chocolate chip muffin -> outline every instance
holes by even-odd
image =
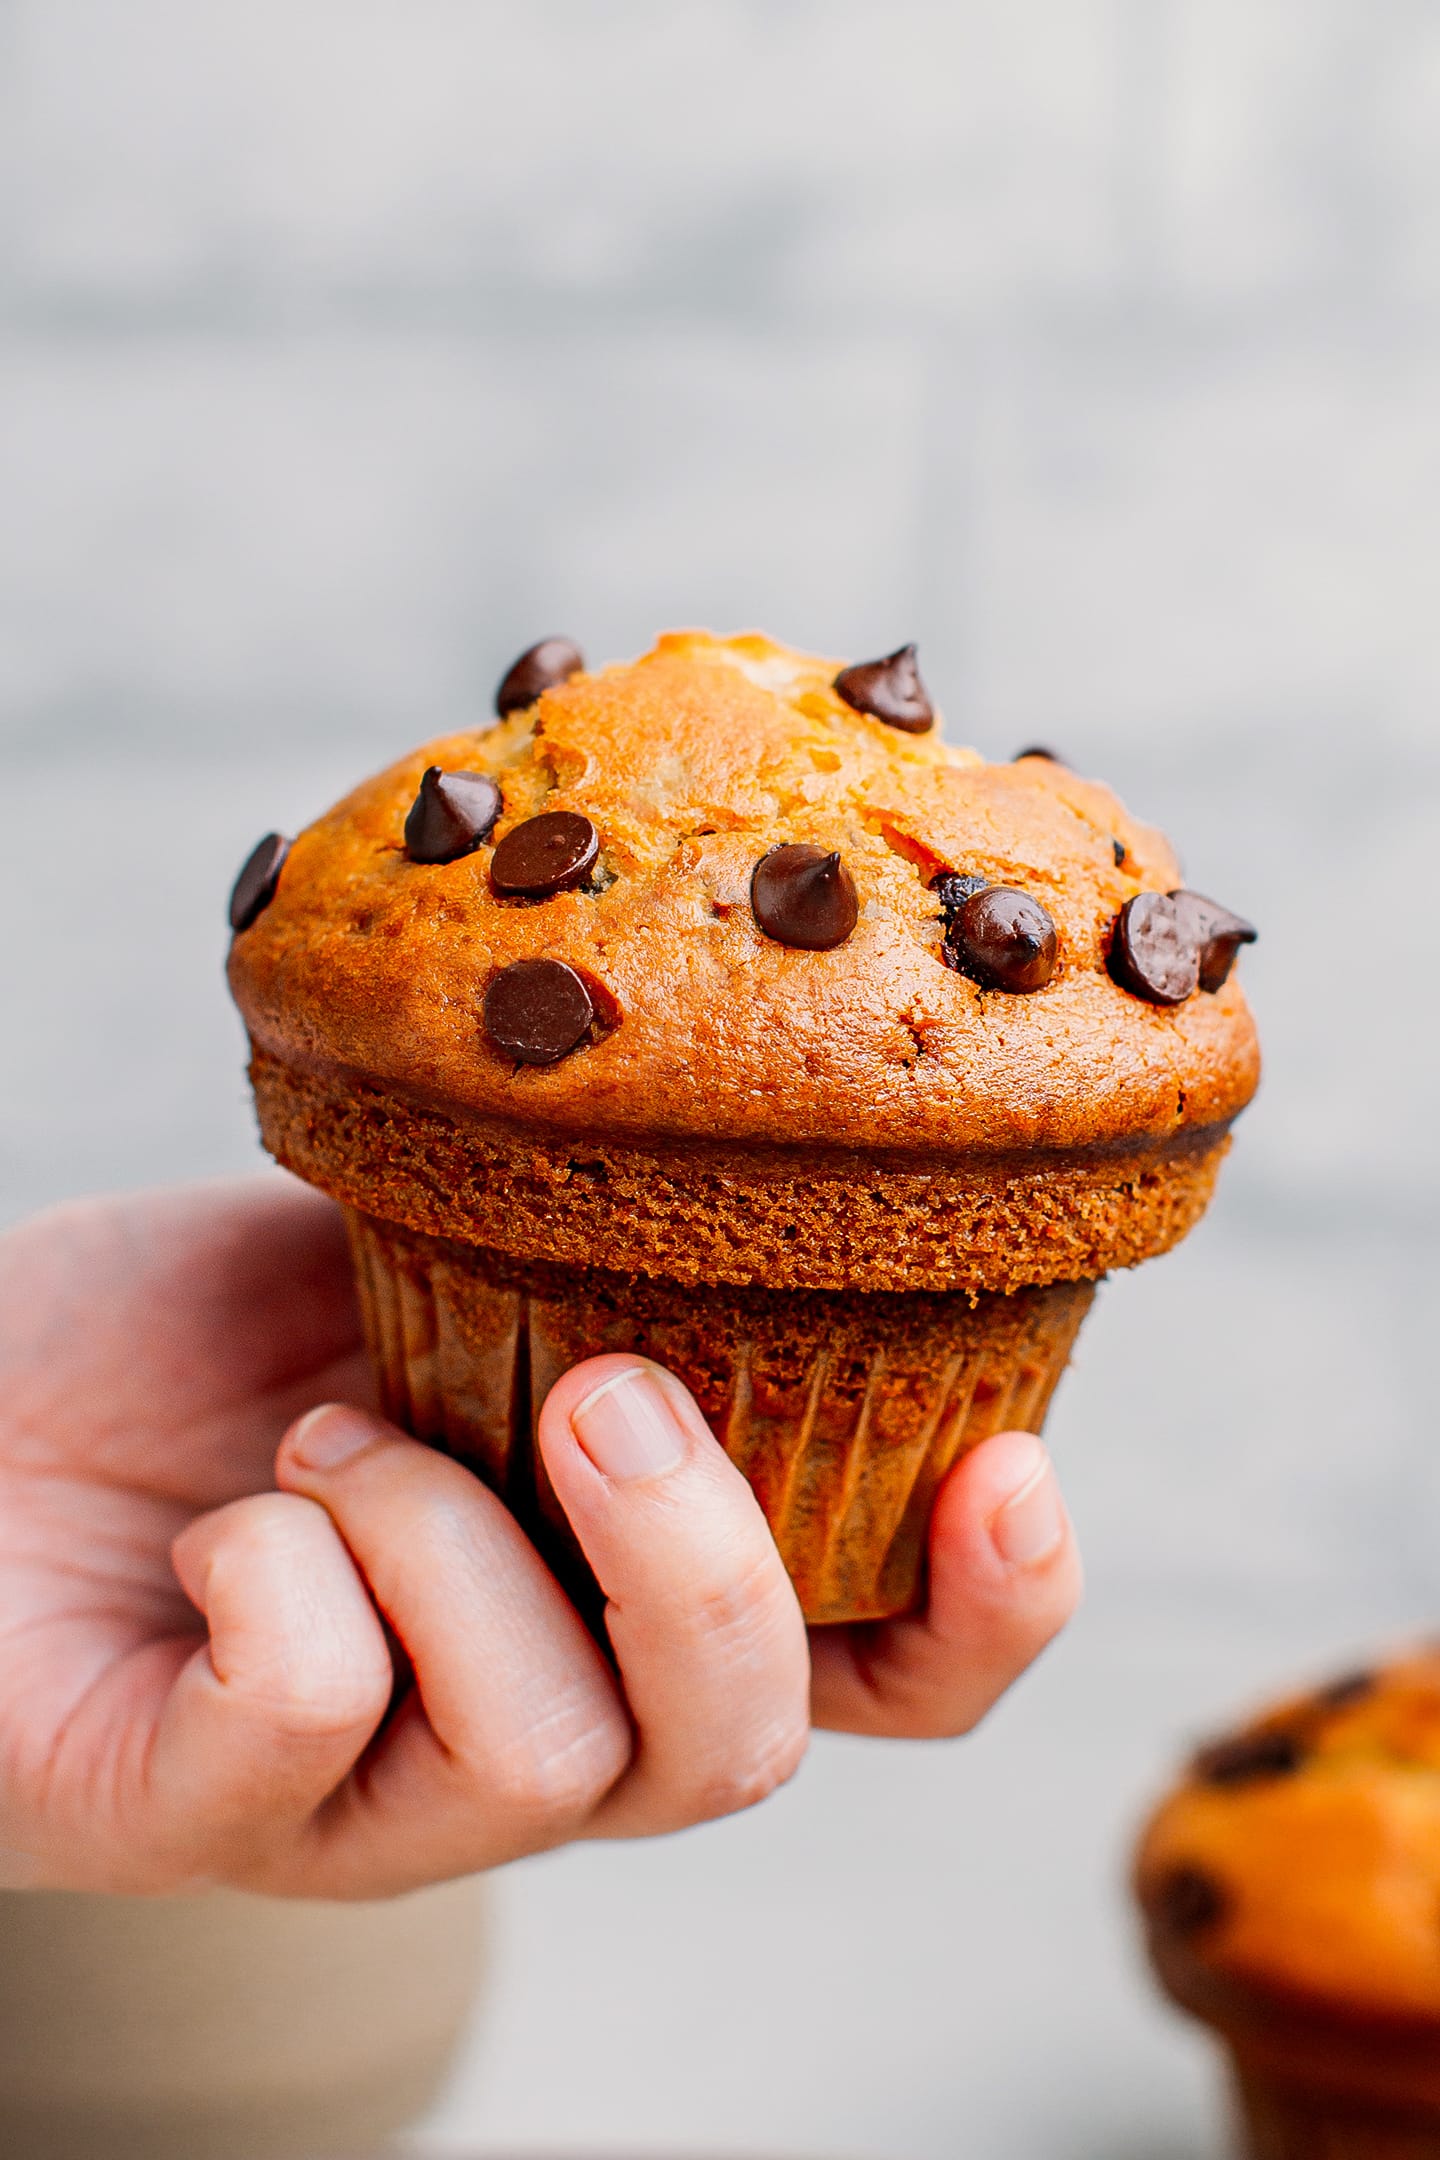
[[[1290,1700],[1198,1754],[1185,1781],[1159,1808],[1141,1843],[1136,1878],[1155,1969],[1173,1999],[1212,2028],[1229,2049],[1253,2160],[1440,2160],[1440,1651],[1430,1650],[1372,1670],[1352,1672],[1313,1693]]]
[[[250,1031],[260,1127],[273,1154],[347,1207],[371,1342],[391,1414],[476,1465],[564,1567],[573,1557],[531,1443],[534,1411],[557,1372],[589,1352],[634,1348],[677,1369],[760,1496],[811,1620],[881,1617],[916,1605],[933,1490],[959,1452],[1005,1424],[1038,1427],[1098,1278],[1173,1246],[1205,1209],[1234,1118],[1257,1084],[1256,1037],[1231,964],[1254,931],[1222,906],[1182,890],[1170,848],[1106,791],[1042,752],[997,765],[941,742],[912,648],[844,668],[756,637],[673,634],[637,662],[588,672],[570,642],[553,638],[525,653],[499,687],[496,723],[432,743],[363,785],[292,844],[271,834],[246,864],[232,899],[231,985]]]

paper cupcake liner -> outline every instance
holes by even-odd
[[[1248,2160],[1440,2160],[1440,2113],[1432,2109],[1399,2110],[1312,2093],[1288,2084],[1278,2083],[1261,2073],[1239,2070],[1234,2081]]]
[[[347,1209],[367,1335],[387,1416],[471,1466],[500,1494],[572,1586],[585,1571],[534,1449],[534,1419],[552,1383],[577,1360],[608,1351],[631,1351],[663,1363],[688,1385],[717,1436],[755,1490],[810,1622],[880,1619],[915,1609],[923,1599],[926,1531],[936,1487],[957,1457],[993,1432],[1014,1427],[1038,1431],[1096,1286],[1088,1280],[971,1299],[962,1293],[829,1293],[717,1286],[698,1289],[583,1270],[523,1266],[498,1253],[425,1235]]]

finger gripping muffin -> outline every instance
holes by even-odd
[[[1232,961],[1250,926],[1180,888],[1171,850],[1102,788],[1036,755],[998,766],[941,742],[913,649],[843,668],[762,639],[670,635],[636,663],[587,673],[568,640],[545,640],[508,672],[496,724],[431,743],[360,788],[288,847],[272,834],[241,874],[230,980],[249,1028],[262,1133],[275,1155],[348,1206],[386,1399],[413,1428],[479,1462],[520,1507],[534,1484],[528,1425],[555,1355],[620,1346],[654,1354],[668,1324],[692,1344],[694,1383],[719,1433],[805,1547],[791,1568],[812,1618],[901,1610],[919,1596],[927,1498],[949,1461],[999,1420],[1038,1421],[1096,1280],[1174,1244],[1204,1211],[1233,1118],[1255,1089],[1258,1051]],[[1163,923],[1134,918],[1142,895],[1167,899]]]
[[[1137,1885],[1156,1971],[1172,1998],[1215,2030],[1231,2054],[1249,2145],[1255,2160],[1436,2160],[1440,2153],[1440,1652],[1430,1650],[1363,1671],[1288,1701],[1197,1754],[1187,1776],[1156,1812],[1139,1846]]]

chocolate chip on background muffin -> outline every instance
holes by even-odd
[[[1379,1683],[1378,1674],[1372,1669],[1359,1668],[1338,1677],[1317,1690],[1314,1699],[1318,1706],[1327,1710],[1344,1709],[1369,1698],[1375,1691]]]
[[[1211,1930],[1229,1915],[1232,1900],[1224,1887],[1210,1871],[1189,1863],[1172,1866],[1149,1887],[1145,1894],[1146,1907],[1157,1926],[1186,1939]]]
[[[1295,1774],[1307,1759],[1307,1751],[1296,1734],[1277,1728],[1228,1737],[1201,1749],[1194,1758],[1193,1773],[1199,1782],[1219,1787],[1237,1786],[1269,1778],[1282,1778]]]
[[[583,669],[585,663],[579,648],[568,637],[552,636],[537,642],[522,653],[507,671],[497,689],[495,700],[496,713],[502,718],[532,705],[548,690],[555,688]]]
[[[755,921],[764,934],[780,944],[799,949],[819,951],[835,949],[849,938],[858,920],[858,899],[853,880],[838,851],[828,851],[805,844],[788,844],[773,849],[757,863],[751,878],[751,900]]]
[[[233,887],[229,903],[229,920],[232,930],[238,934],[251,927],[273,900],[292,843],[285,836],[272,832],[260,841],[245,862]]]
[[[548,898],[583,884],[596,864],[599,850],[599,837],[591,820],[578,812],[544,812],[511,828],[496,847],[489,868],[495,891],[505,897]]]
[[[839,696],[855,710],[869,715],[898,730],[916,734],[928,732],[934,725],[934,709],[918,670],[917,645],[910,643],[879,659],[849,665],[834,678],[834,687]]]
[[[432,865],[446,864],[468,855],[488,839],[501,811],[502,798],[497,784],[488,776],[470,772],[445,773],[439,766],[428,767],[405,825],[405,850],[413,862]]]

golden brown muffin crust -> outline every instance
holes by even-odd
[[[687,633],[666,638],[639,662],[574,677],[504,723],[433,742],[361,787],[297,839],[269,907],[234,941],[230,980],[258,1050],[297,1074],[358,1076],[398,1100],[524,1132],[607,1141],[871,1150],[949,1160],[1153,1143],[1227,1123],[1252,1095],[1259,1071],[1254,1029],[1236,980],[1168,1009],[1127,994],[1105,969],[1110,925],[1127,898],[1179,884],[1174,855],[1105,789],[1040,758],[999,766],[852,711],[831,688],[836,666],[751,637],[722,640]],[[428,765],[492,774],[504,795],[495,841],[541,809],[582,811],[601,835],[598,886],[537,902],[497,899],[488,881],[491,845],[442,866],[411,862],[402,844],[406,817]],[[941,911],[927,881],[940,868],[973,873],[1030,891],[1055,917],[1061,948],[1055,979],[1031,996],[985,990],[941,962]],[[537,956],[568,962],[597,984],[611,1021],[597,1040],[547,1067],[517,1066],[487,1039],[480,1017],[485,986],[509,962]],[[781,841],[839,848],[859,890],[860,919],[847,944],[828,952],[795,951],[762,935],[749,908],[749,880],[758,858]]]

